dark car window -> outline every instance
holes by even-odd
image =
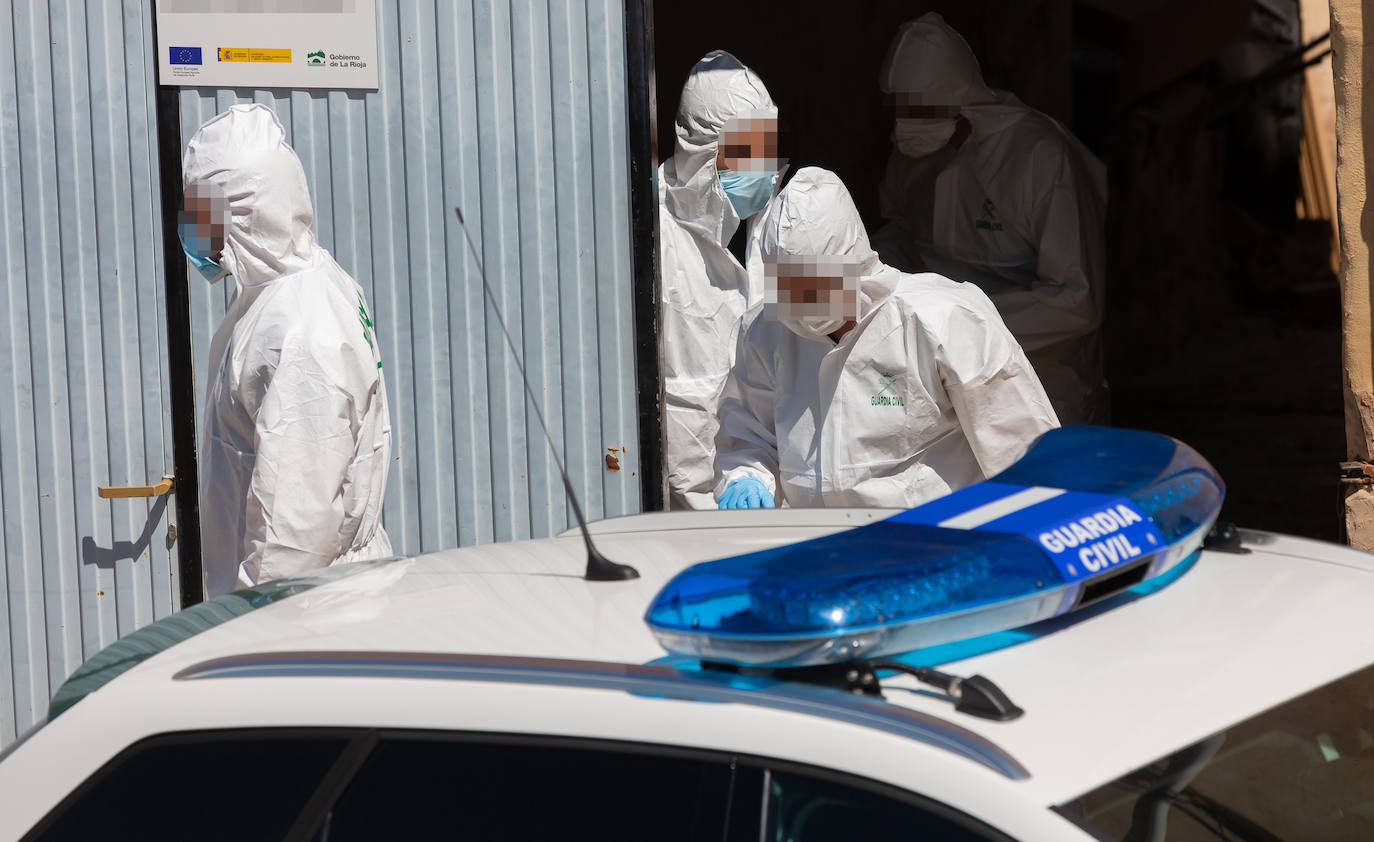
[[[294,735],[236,731],[187,733],[158,737],[136,744],[102,767],[27,835],[24,840],[138,840],[144,842],[196,839],[206,842],[281,839],[347,743],[347,737]]]
[[[777,768],[775,762],[714,752],[564,738],[481,735],[443,732],[312,729],[261,729],[170,734],[137,743],[100,769],[23,838],[37,842],[74,839],[147,840],[316,840],[322,842],[392,839],[534,840],[569,839],[741,842],[814,842],[839,839],[1007,840],[1002,835],[949,808],[882,785],[804,767]]]
[[[1191,840],[1301,840],[1307,842],[1374,839],[1374,667],[1370,667],[1299,697],[1139,769],[1055,809],[1102,839],[1183,842]]]
[[[766,828],[761,838],[766,842],[836,842],[840,840],[864,840],[868,842],[885,842],[889,840],[939,840],[943,842],[982,842],[1007,838],[989,828],[979,828],[972,819],[936,805],[922,807],[839,783],[775,770],[769,774],[767,782]]]
[[[737,824],[726,814],[732,785],[739,777],[728,761],[642,754],[569,745],[505,745],[419,736],[412,739],[383,739],[327,815],[313,838],[324,842],[389,839],[536,840],[581,839],[614,840],[723,840],[727,825]],[[758,802],[756,782],[749,800]]]

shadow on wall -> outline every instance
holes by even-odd
[[[118,561],[123,560],[135,561],[147,553],[157,527],[162,523],[166,512],[170,495],[164,495],[157,498],[149,509],[147,521],[141,534],[133,541],[115,541],[111,547],[101,547],[92,536],[83,537],[81,543],[83,564],[96,566],[101,569],[113,569]],[[171,536],[165,533],[166,549],[170,550],[175,540]]]

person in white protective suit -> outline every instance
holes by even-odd
[[[747,308],[762,299],[763,277],[757,258],[757,233],[752,223],[776,190],[780,175],[777,154],[776,108],[761,80],[732,55],[717,49],[696,63],[684,86],[676,118],[674,154],[659,169],[661,297],[661,359],[665,403],[663,416],[666,470],[672,508],[713,508],[714,450],[719,394],[732,363],[740,321]],[[741,261],[728,247],[744,219],[751,220],[743,235],[745,260]]]
[[[907,271],[935,271],[957,280],[974,282],[988,294],[1034,366],[1063,423],[1108,423],[1108,395],[1103,373],[1100,327],[1104,310],[1104,221],[1106,197],[1105,168],[1065,127],[1006,93],[987,88],[968,44],[934,12],[900,26],[883,65],[879,82],[895,111],[894,146],[880,190],[880,211],[891,222],[872,239],[885,263]]]
[[[211,342],[201,466],[200,499],[205,587],[210,596],[341,562],[389,557],[393,550],[379,519],[388,471],[391,430],[377,339],[361,288],[316,241],[313,208],[302,167],[275,115],[263,105],[235,106],[204,123],[190,139],[183,157],[184,208],[180,225],[181,241],[193,265],[210,281],[231,276],[237,292]]]
[[[829,171],[810,167],[799,170],[775,199],[761,223],[761,256],[776,293],[747,316],[736,361],[721,401],[716,488],[722,508],[771,507],[779,494],[788,505],[910,507],[991,476],[1017,460],[1040,434],[1057,426],[1055,414],[1027,359],[984,293],[975,286],[932,274],[907,275],[883,264],[871,247],[857,211],[844,185]]]

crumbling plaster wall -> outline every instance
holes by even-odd
[[[1369,266],[1370,222],[1366,197],[1366,174],[1370,138],[1374,138],[1364,94],[1372,69],[1365,52],[1365,25],[1374,15],[1374,0],[1331,0],[1332,64],[1335,97],[1337,196],[1340,242],[1340,275],[1342,294],[1342,361],[1348,467],[1344,473],[1344,531],[1351,546],[1374,551],[1374,469],[1370,464],[1374,448],[1374,335],[1371,331],[1371,296]]]

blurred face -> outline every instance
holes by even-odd
[[[789,256],[784,262],[766,265],[766,300],[776,304],[776,314],[779,319],[824,321],[837,320],[854,320],[858,314],[858,269],[842,258],[832,257],[797,258]]]
[[[892,119],[953,119],[959,116],[960,111],[957,105],[936,103],[918,93],[906,92],[896,92],[883,95],[885,108]]]
[[[781,168],[778,158],[778,128],[776,118],[738,118],[729,122],[719,141],[716,163],[718,169],[726,169],[738,172],[774,172]]]
[[[201,257],[217,261],[224,247],[226,226],[230,213],[227,199],[215,185],[207,183],[192,183],[185,188],[183,199],[183,207],[178,215],[179,230],[183,231],[183,239],[188,251],[192,251]]]
[[[956,105],[933,102],[919,94],[901,92],[886,95],[886,105],[894,124],[893,141],[898,150],[910,157],[921,157],[938,152],[948,146],[960,147],[969,134],[971,127]]]
[[[832,293],[843,291],[843,277],[817,277],[781,275],[776,278],[780,304],[785,303],[798,315],[827,315]],[[805,312],[812,309],[817,312]]]

